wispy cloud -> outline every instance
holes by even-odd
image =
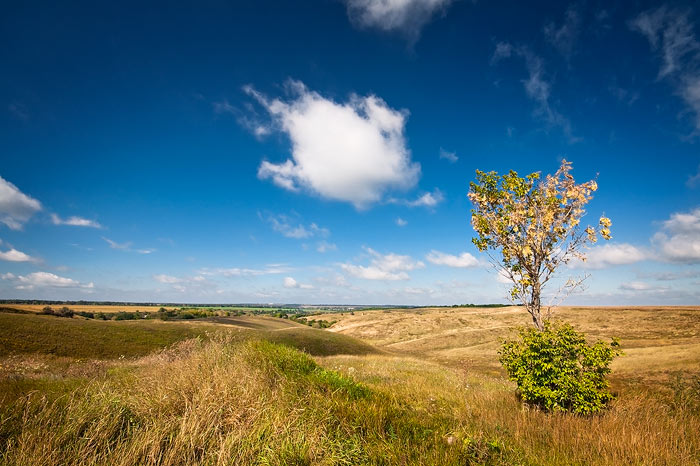
[[[243,89],[266,109],[272,117],[277,128],[289,136],[292,148],[292,158],[280,163],[264,160],[258,168],[258,177],[263,180],[268,179],[283,189],[296,192],[307,191],[328,199],[352,203],[357,209],[364,209],[381,200],[387,190],[411,188],[416,184],[420,174],[420,165],[412,161],[410,152],[406,145],[404,132],[408,111],[391,109],[380,97],[372,95],[362,97],[354,95],[345,103],[338,103],[308,89],[300,81],[290,81],[286,87],[292,95],[290,100],[269,99],[249,86]]]
[[[544,28],[545,39],[554,47],[568,60],[570,60],[574,52],[577,39],[580,33],[582,18],[577,5],[572,4],[566,10],[563,22],[559,26],[553,22],[547,24]]]
[[[527,46],[515,46],[507,42],[501,42],[497,44],[490,64],[496,64],[502,60],[515,56],[520,58],[524,61],[528,74],[528,78],[522,81],[527,96],[536,103],[534,114],[543,120],[547,125],[560,128],[570,143],[580,142],[581,138],[574,135],[569,119],[562,115],[551,102],[551,92],[552,82],[547,76],[542,58],[537,55]]]
[[[658,8],[643,12],[629,22],[630,28],[646,37],[653,52],[657,53],[661,60],[661,64],[658,74],[658,79],[668,79],[674,84],[677,93],[695,115],[695,125],[694,135],[700,134],[700,43],[695,36],[694,25],[691,19],[692,9],[673,9],[665,5]]]
[[[290,267],[284,264],[269,264],[265,267],[260,269],[248,268],[233,267],[227,268],[203,268],[198,271],[198,274],[204,276],[220,276],[228,278],[235,277],[255,276],[281,274],[288,273],[292,271]]]
[[[21,230],[23,226],[34,214],[42,209],[41,203],[37,200],[21,192],[15,185],[1,177],[0,178],[0,223],[4,224],[12,230]]]
[[[617,244],[613,243],[593,247],[584,252],[587,260],[583,261],[577,260],[570,263],[571,268],[596,269],[600,269],[618,265],[623,265],[635,263],[650,258],[650,254],[635,246],[627,243],[621,243]]]
[[[65,225],[74,226],[95,228],[99,229],[103,228],[99,222],[92,220],[76,216],[72,216],[64,219],[52,212],[51,217],[52,223],[55,225]]]
[[[458,161],[459,159],[455,152],[448,151],[442,148],[440,148],[439,157],[440,159],[444,159],[450,161],[448,162],[454,163]]]
[[[285,237],[296,239],[306,239],[316,237],[326,238],[330,235],[330,231],[326,228],[320,227],[315,223],[307,225],[298,222],[289,216],[282,214],[268,214],[265,216],[259,212],[259,216],[269,223],[272,227],[274,231],[281,233]]]
[[[102,237],[103,240],[108,243],[110,248],[127,252],[135,252],[141,254],[151,254],[157,250],[152,248],[142,249],[132,249],[132,242],[119,243],[105,237]]]
[[[403,227],[407,225],[408,223],[407,221],[400,217],[397,217],[395,221],[396,225],[400,226],[398,227]]]

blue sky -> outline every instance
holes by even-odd
[[[327,0],[292,2],[257,1],[202,1],[185,4],[126,2],[110,5],[92,2],[19,2],[8,6],[0,20],[2,73],[0,83],[0,298],[23,298],[200,302],[257,302],[385,304],[434,304],[505,302],[506,288],[472,245],[467,190],[476,170],[554,173],[563,158],[573,162],[576,180],[598,179],[599,189],[588,210],[591,223],[604,213],[613,220],[613,241],[588,250],[588,264],[562,270],[562,277],[590,273],[586,290],[566,302],[585,304],[699,304],[700,293],[700,9],[692,3],[624,2],[478,2],[443,0]]]

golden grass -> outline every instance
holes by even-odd
[[[523,407],[516,398],[514,385],[505,379],[497,360],[498,343],[517,325],[529,323],[522,309],[439,308],[412,310],[366,311],[331,316],[339,322],[329,332],[298,325],[279,319],[253,317],[222,319],[205,324],[221,329],[211,340],[187,340],[174,347],[132,360],[76,361],[60,356],[29,353],[5,357],[14,369],[0,375],[13,382],[13,404],[0,404],[0,465],[40,464],[163,464],[223,465],[228,464],[387,464],[620,465],[699,465],[700,457],[700,378],[695,386],[669,384],[675,375],[700,375],[700,308],[564,308],[556,314],[595,338],[620,337],[625,354],[614,363],[612,378],[618,397],[602,415],[591,417],[544,413]],[[117,322],[99,322],[105,330]],[[290,345],[314,356],[313,360]],[[131,322],[134,328],[147,322]],[[18,319],[40,318],[18,315]]]

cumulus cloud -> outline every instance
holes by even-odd
[[[52,223],[55,225],[65,225],[72,226],[87,227],[101,229],[102,225],[96,221],[76,216],[72,216],[68,218],[64,219],[52,212],[51,217]]]
[[[700,131],[700,43],[697,39],[694,32],[694,25],[691,19],[692,9],[674,9],[664,6],[643,12],[629,22],[630,28],[646,37],[653,52],[657,53],[661,61],[658,77],[670,80],[676,86],[676,92],[695,115],[695,132]]]
[[[444,148],[440,148],[439,157],[440,159],[444,159],[449,161],[449,162],[453,163],[457,162],[459,158],[458,157],[455,152],[448,151],[443,149]]]
[[[305,239],[313,237],[327,237],[330,235],[330,231],[326,228],[320,227],[317,224],[313,223],[307,226],[297,222],[288,216],[282,214],[274,215],[270,214],[264,219],[272,226],[273,230],[278,232],[286,237],[296,239]]]
[[[4,224],[11,229],[16,230],[21,230],[23,226],[34,214],[42,209],[41,203],[37,200],[21,192],[15,185],[1,177],[0,178],[0,223]]]
[[[404,35],[411,41],[417,40],[423,27],[431,20],[436,13],[444,12],[453,0],[345,0],[349,17],[353,23],[361,27],[375,28],[387,32],[398,32]]]
[[[586,260],[582,261],[577,260],[571,263],[571,267],[593,269],[600,269],[616,265],[623,265],[635,263],[644,260],[648,258],[648,254],[633,245],[624,243],[618,244],[607,244],[593,247],[586,251],[585,250]]]
[[[0,260],[8,261],[13,262],[35,262],[36,259],[24,253],[13,248],[6,251],[0,251]]]
[[[560,128],[570,143],[577,143],[582,139],[574,135],[570,121],[557,110],[551,101],[551,92],[552,82],[547,76],[542,58],[537,55],[527,46],[518,46],[505,42],[501,42],[496,45],[494,53],[491,59],[491,65],[495,64],[503,60],[514,56],[523,59],[528,73],[528,78],[522,81],[527,96],[537,104],[534,111],[535,116],[541,118],[547,125]]]
[[[459,255],[452,255],[435,250],[431,250],[429,254],[426,255],[426,259],[433,264],[457,268],[465,268],[478,266],[479,262],[475,257],[467,252],[464,252]]]
[[[691,264],[700,263],[700,208],[697,208],[687,213],[675,213],[671,215],[669,219],[663,222],[662,229],[653,236],[652,241],[655,244],[662,259],[672,262],[685,263]]]
[[[288,277],[290,276],[284,278],[283,282],[283,286],[286,288],[290,288],[290,289],[294,288],[303,289],[312,289],[315,287],[311,286],[313,285],[300,283],[292,277]]]
[[[406,145],[404,130],[408,113],[402,110],[394,110],[378,97],[371,95],[365,97],[353,96],[346,103],[338,103],[306,88],[302,82],[292,81],[287,86],[293,94],[291,100],[270,99],[250,87],[243,88],[247,93],[255,98],[271,115],[277,128],[289,136],[291,142],[292,158],[280,163],[275,163],[265,160],[259,165],[258,174],[259,179],[270,179],[278,186],[291,191],[307,191],[328,199],[349,202],[359,209],[364,209],[381,200],[387,191],[393,189],[407,189],[416,185],[420,174],[420,165],[411,160],[411,154]]]
[[[408,223],[407,221],[399,217],[397,217],[395,221],[396,223],[399,227],[403,227],[407,225]]]
[[[409,256],[391,253],[383,255],[370,248],[365,248],[371,257],[370,265],[363,266],[345,263],[340,265],[344,271],[356,277],[368,280],[406,280],[410,278],[407,272],[424,267],[424,263],[420,261],[416,261]]]
[[[91,289],[95,287],[92,282],[85,284],[70,278],[63,277],[47,272],[35,272],[24,276],[16,276],[12,274],[6,274],[2,276],[3,279],[10,280],[15,282],[15,288],[19,290],[30,290],[38,288],[70,288]]]

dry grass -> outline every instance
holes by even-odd
[[[175,347],[133,360],[78,361],[62,356],[32,353],[9,355],[1,362],[0,378],[11,382],[13,404],[0,403],[0,464],[154,464],[170,465],[277,464],[317,464],[692,465],[700,464],[700,379],[693,384],[670,384],[677,373],[687,378],[700,368],[700,308],[565,308],[557,314],[595,338],[621,337],[625,355],[614,364],[613,385],[619,396],[604,414],[593,417],[552,415],[524,408],[516,398],[514,385],[505,379],[497,361],[497,346],[514,325],[527,324],[527,316],[518,308],[476,309],[438,309],[367,311],[332,316],[339,321],[329,332],[296,325],[278,319],[249,317],[206,323],[222,330],[212,340],[188,340]],[[36,316],[19,315],[12,318],[36,320]],[[105,329],[116,323],[101,322]],[[133,322],[134,328],[148,323]]]
[[[169,310],[178,309],[180,307],[166,306],[157,306],[153,305],[149,306],[112,305],[68,305],[58,304],[56,305],[49,305],[54,309],[59,309],[64,306],[68,307],[76,312],[91,312],[96,313],[101,312],[105,313],[130,312],[140,311],[141,312],[156,312],[162,307]],[[38,305],[34,304],[7,304],[5,307],[39,313],[48,305],[42,304]]]

